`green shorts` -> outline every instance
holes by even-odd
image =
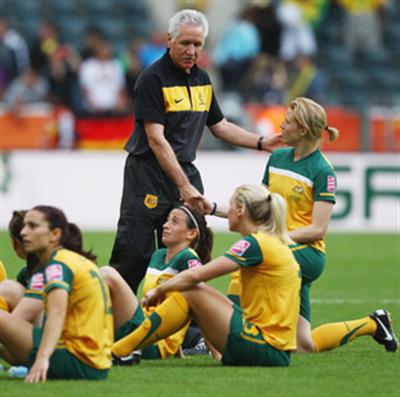
[[[109,371],[108,369],[102,370],[91,367],[84,363],[76,357],[65,348],[56,348],[53,353],[50,359],[50,363],[47,375],[48,379],[74,379],[97,380],[101,380],[106,378]],[[33,338],[33,347],[30,353],[28,367],[31,368],[35,360],[42,336],[42,329],[34,327],[32,336]]]
[[[302,244],[292,244],[290,247],[296,259],[300,266],[302,275],[301,295],[300,310],[300,315],[311,322],[311,313],[310,290],[313,281],[317,279],[323,272],[325,264],[325,254],[310,246]]]
[[[232,294],[228,294],[227,297],[235,304],[240,307],[241,306],[240,303],[240,296],[238,295]]]
[[[132,332],[139,326],[141,325],[145,318],[142,307],[139,304],[136,310],[131,319],[127,321],[118,328],[115,333],[115,341],[118,341]],[[156,345],[152,345],[142,350],[142,359],[160,359],[161,355],[157,346]]]
[[[262,366],[272,366],[287,367],[290,363],[290,352],[282,351],[276,349],[266,342],[263,338],[261,332],[257,329],[249,322],[243,319],[243,313],[240,307],[233,304],[233,313],[230,322],[230,329],[226,345],[224,351],[222,361],[224,365]],[[247,333],[243,326],[244,320],[246,324],[246,328],[252,328],[251,333]]]

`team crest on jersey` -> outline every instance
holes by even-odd
[[[46,278],[48,282],[55,280],[62,280],[63,278],[63,270],[61,265],[55,264],[47,267],[46,272]]]
[[[147,208],[152,209],[156,208],[158,204],[158,197],[155,195],[150,194],[146,194],[144,201],[144,205],[145,204]]]
[[[196,267],[198,267],[202,265],[200,261],[197,259],[190,259],[192,260],[188,260],[188,268],[190,269]]]
[[[243,255],[251,244],[247,241],[245,240],[241,240],[237,242],[228,250],[235,255],[238,256],[243,256]]]
[[[43,291],[44,287],[44,277],[42,273],[37,273],[39,274],[35,274],[32,278],[31,285],[31,289],[36,290]]]
[[[335,177],[331,175],[330,174],[327,178],[327,188],[328,192],[333,193],[334,193],[336,189],[335,182]]]
[[[304,193],[304,189],[303,187],[299,185],[295,185],[292,190],[294,190],[292,191],[299,194],[303,194]]]

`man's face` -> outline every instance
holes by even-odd
[[[189,72],[196,62],[201,51],[204,45],[204,40],[205,42],[203,31],[201,25],[191,25],[181,24],[178,36],[174,39],[168,34],[168,47],[170,50],[170,54],[173,61],[176,65],[184,70],[184,71]]]

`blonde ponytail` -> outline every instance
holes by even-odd
[[[334,142],[338,137],[340,133],[338,129],[335,128],[330,126],[326,126],[325,129],[329,136],[328,141],[330,143]]]
[[[327,125],[327,116],[323,107],[311,99],[303,97],[298,97],[290,103],[289,107],[293,110],[294,117],[298,124],[307,130],[309,138],[314,141],[321,139],[322,134],[325,130],[329,135],[329,141],[330,143],[336,140],[339,135],[339,130],[333,127]]]
[[[271,209],[273,222],[272,223],[272,228],[271,232],[275,235],[283,242],[287,244],[292,244],[294,243],[290,238],[288,234],[287,225],[287,205],[285,200],[280,194],[276,193],[271,193]]]

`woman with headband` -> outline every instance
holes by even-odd
[[[286,232],[286,204],[280,195],[270,193],[266,187],[261,185],[243,185],[236,189],[231,199],[228,214],[230,230],[241,234],[242,238],[237,242],[223,255],[213,260],[205,266],[191,268],[180,273],[146,293],[143,304],[151,307],[160,301],[163,297],[168,296],[135,331],[112,346],[114,355],[123,356],[136,349],[140,349],[172,334],[182,327],[191,316],[200,327],[204,336],[222,355],[222,364],[229,365],[287,366],[290,362],[290,352],[296,348],[296,331],[299,311],[300,269],[287,244],[291,242]],[[240,300],[242,308],[234,304],[220,292],[209,286],[205,282],[240,269],[242,284]]]
[[[184,206],[180,206],[172,210],[163,226],[162,241],[166,248],[158,249],[152,256],[145,276],[143,289],[145,293],[163,283],[186,269],[198,267],[207,262],[211,259],[211,254],[213,238],[212,231],[208,228],[204,217],[193,210]],[[153,313],[162,299],[147,308],[142,308],[137,299],[127,284],[116,270],[107,266],[100,269],[110,289],[114,316],[114,326],[116,330],[115,340],[119,340],[133,331],[142,323],[147,324],[145,318]],[[178,353],[184,339],[187,328],[190,322],[189,316],[175,334],[143,350],[142,357],[146,359],[157,358],[165,359]],[[138,360],[136,354],[128,354],[120,359],[114,357],[114,364],[128,365]],[[171,306],[179,305],[180,297],[174,293],[169,299]],[[174,321],[173,314],[171,319],[167,318],[162,322]],[[127,353],[132,353],[133,349]]]

